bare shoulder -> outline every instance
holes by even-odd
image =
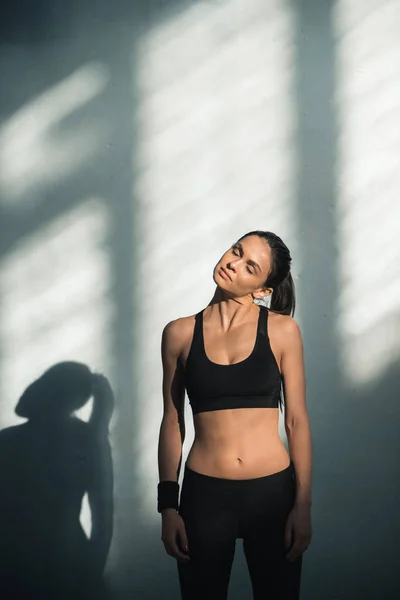
[[[292,340],[297,338],[301,338],[300,328],[296,320],[292,316],[288,315],[283,315],[269,310],[269,329],[270,333],[283,341],[286,340]]]
[[[195,315],[190,315],[192,316],[181,317],[167,323],[163,331],[163,343],[176,350],[181,351],[193,334],[195,319]]]

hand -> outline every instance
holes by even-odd
[[[92,391],[94,395],[99,395],[109,397],[113,397],[113,392],[110,384],[106,376],[99,373],[92,373]]]
[[[186,562],[190,561],[188,543],[184,521],[175,509],[166,509],[162,511],[162,533],[161,540],[163,541],[167,554],[179,560]]]
[[[285,531],[285,549],[290,551],[286,554],[286,559],[290,562],[294,561],[297,558],[307,549],[310,543],[312,533],[310,507],[309,505],[297,505],[295,504],[287,519]]]

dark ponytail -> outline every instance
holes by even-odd
[[[289,315],[293,316],[294,315],[296,303],[294,282],[291,273],[289,272],[286,278],[275,288],[272,294],[270,308],[272,310],[281,314]]]
[[[264,284],[265,287],[273,288],[270,306],[271,310],[286,315],[294,316],[296,302],[295,293],[295,285],[290,270],[292,260],[290,254],[289,250],[280,237],[273,233],[268,231],[260,231],[256,230],[248,233],[241,237],[239,241],[249,236],[254,235],[264,239],[270,247],[272,259],[271,269],[267,279]]]
[[[113,412],[114,404],[114,395],[110,384],[107,378],[103,374],[93,373],[92,378],[93,406],[91,415],[89,421],[90,426],[97,436],[108,438],[109,426]]]

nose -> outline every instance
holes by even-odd
[[[236,262],[238,261],[234,261],[230,260],[227,264],[227,268],[235,272]]]

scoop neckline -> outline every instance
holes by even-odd
[[[203,353],[207,361],[212,365],[219,367],[233,367],[244,363],[251,359],[255,352],[258,344],[259,338],[259,333],[261,314],[262,312],[259,306],[259,312],[256,329],[256,336],[253,348],[251,352],[247,357],[240,361],[234,363],[226,364],[217,363],[211,360],[208,356],[205,347],[204,333],[203,318],[204,309],[200,312],[201,318],[201,336]]]

